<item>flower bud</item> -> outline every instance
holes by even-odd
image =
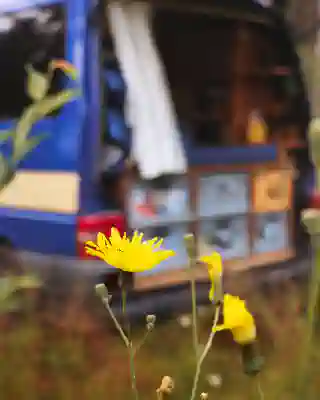
[[[196,250],[195,239],[193,234],[188,234],[184,236],[184,240],[187,253],[189,258],[191,259],[195,259],[196,257]]]
[[[256,341],[251,343],[247,344],[241,346],[242,354],[242,358],[244,373],[248,375],[253,376],[257,375],[262,369],[264,365],[264,359],[259,353],[259,352]]]
[[[174,382],[172,378],[168,376],[164,376],[162,379],[160,387],[157,390],[158,393],[165,394],[170,394],[173,392],[174,388]]]
[[[109,295],[108,290],[105,284],[97,284],[95,287],[95,291],[98,296],[103,299],[109,299]]]
[[[192,324],[192,320],[190,316],[188,315],[180,315],[182,316],[178,317],[178,321],[179,325],[183,328],[189,328]]]
[[[154,325],[156,321],[156,315],[152,314],[148,315],[146,317],[146,323],[148,324],[152,324]]]
[[[221,375],[217,374],[208,374],[206,378],[207,381],[210,386],[216,388],[220,388],[222,384],[222,379]]]

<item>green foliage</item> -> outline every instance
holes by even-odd
[[[13,136],[13,131],[11,130],[8,130],[4,131],[0,131],[0,145],[4,143],[10,138]]]
[[[63,298],[63,306],[56,310],[48,306],[53,299],[47,299],[48,303],[41,298],[41,315],[34,311],[10,326],[0,326],[0,387],[1,399],[33,400],[37,399],[118,400],[132,400],[127,367],[127,358],[123,350],[123,346],[114,332],[106,326],[104,314],[100,319],[96,316],[103,311],[99,303],[86,301],[77,290],[77,296],[67,301]],[[299,344],[304,335],[303,318],[297,312],[297,306],[305,296],[300,287],[273,288],[273,293],[266,296],[254,291],[255,285],[253,283],[250,288],[253,292],[246,296],[259,320],[259,332],[267,364],[261,376],[261,384],[265,392],[265,400],[293,400],[295,392],[295,372],[299,367]],[[157,399],[155,391],[162,376],[167,375],[174,377],[177,384],[173,393],[166,399],[179,400],[189,400],[192,380],[194,372],[194,355],[192,344],[191,326],[183,328],[175,318],[168,321],[158,321],[154,330],[140,350],[136,359],[138,385],[141,391],[141,400]],[[255,379],[244,375],[241,368],[241,357],[237,347],[226,333],[213,343],[211,350],[205,363],[199,385],[202,391],[208,393],[208,400],[259,400]],[[319,334],[313,345],[313,357],[310,362],[311,394],[305,400],[319,400],[320,383],[317,378],[320,366],[320,351]],[[200,312],[198,324],[200,341],[205,340],[212,321],[212,310],[210,306]],[[145,332],[145,326],[135,326],[133,330],[133,340],[137,342]]]
[[[34,136],[31,135],[32,128],[38,121],[72,101],[79,95],[79,90],[73,89],[64,90],[57,94],[53,95],[47,95],[49,90],[52,78],[52,70],[46,74],[42,74],[29,65],[26,69],[27,71],[27,91],[33,103],[28,107],[24,111],[17,123],[14,129],[0,132],[0,146],[5,143],[10,141],[12,148],[12,154],[10,158],[6,158],[0,154],[0,191],[8,185],[12,180],[20,162],[41,143],[49,136],[45,134]]]
[[[38,72],[30,65],[26,66],[27,74],[27,91],[29,96],[32,100],[36,102],[43,99],[47,94],[49,89],[50,83],[50,77],[49,73],[45,74]]]
[[[13,167],[12,169],[9,162],[0,152],[0,191],[12,180],[14,176],[14,172]]]
[[[0,278],[0,314],[18,310],[20,309],[22,305],[18,295],[22,291],[28,289],[35,289],[40,287],[40,281],[35,277],[31,275],[16,276],[8,275]]]
[[[48,96],[40,101],[33,104],[27,108],[18,122],[13,137],[13,162],[16,164],[20,162],[27,153],[35,148],[42,140],[37,143],[34,138],[30,138],[31,129],[35,123],[54,111],[60,108],[71,101],[80,94],[78,90],[67,89],[55,95]]]

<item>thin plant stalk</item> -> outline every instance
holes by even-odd
[[[307,314],[307,325],[304,333],[301,357],[300,369],[300,373],[298,376],[298,386],[295,399],[300,400],[303,398],[307,398],[308,385],[309,363],[313,342],[313,335],[317,317],[318,303],[320,292],[320,250],[318,247],[320,243],[315,242],[320,239],[316,237],[313,240],[313,244],[315,255],[313,262],[312,274],[310,280]]]
[[[129,356],[129,366],[130,370],[131,386],[132,390],[135,400],[139,400],[139,395],[137,387],[137,383],[135,365],[134,361],[135,351],[134,351],[132,342],[130,336],[130,325],[128,320],[127,311],[127,297],[126,290],[123,284],[123,278],[124,277],[120,276],[119,283],[121,288],[122,314],[124,320],[126,321],[128,333],[127,334],[128,343],[127,348]]]
[[[196,361],[198,363],[199,350],[198,352],[199,344],[198,330],[197,321],[197,311],[196,288],[196,284],[194,276],[194,268],[196,264],[196,260],[195,253],[196,255],[195,247],[194,236],[190,234],[184,237],[186,249],[188,254],[189,271],[190,277],[191,294],[192,308],[192,325],[193,345]]]
[[[190,261],[190,271],[191,279],[190,277],[191,287],[192,308],[192,322],[193,340],[193,344],[196,360],[198,359],[198,355],[199,341],[198,335],[197,316],[197,311],[196,290],[196,285],[194,276],[192,268],[193,263],[191,259]]]
[[[150,332],[151,331],[147,330],[144,335],[140,342],[135,346],[134,351],[134,356],[136,356],[139,351],[145,343],[150,333]]]
[[[215,335],[215,329],[218,323],[220,314],[220,305],[218,305],[215,309],[215,313],[212,328],[208,340],[202,353],[198,361],[197,362],[196,372],[194,378],[192,390],[190,400],[195,400],[196,396],[199,379],[200,378],[202,365],[204,361],[207,356],[210,349],[211,349],[213,340]]]
[[[113,312],[110,305],[110,299],[107,297],[102,297],[102,301],[106,309],[114,323],[116,328],[118,331],[128,351],[129,357],[130,376],[131,380],[131,385],[135,400],[139,400],[139,396],[136,383],[136,376],[134,362],[134,353],[132,343],[127,336],[121,326]],[[126,315],[126,296],[123,296],[125,292],[123,289],[122,294],[122,312]]]
[[[157,400],[163,400],[164,397],[162,392],[160,391],[158,391],[156,392],[157,396]]]
[[[128,348],[130,344],[129,340],[126,335],[118,321],[111,308],[108,298],[103,298],[102,301],[106,309],[114,323],[114,324],[120,335],[120,336],[124,343],[127,348]]]
[[[258,379],[256,383],[257,387],[258,397],[259,400],[264,400],[265,398],[264,393],[262,388],[260,379]]]

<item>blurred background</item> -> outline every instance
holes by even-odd
[[[195,368],[192,340],[190,269],[183,238],[186,233],[193,233],[197,258],[219,250],[224,263],[224,289],[245,299],[256,320],[260,351],[266,363],[257,378],[244,374],[240,348],[228,333],[218,334],[203,367],[197,398],[208,392],[208,399],[294,399],[303,343],[307,334],[308,279],[311,271],[313,246],[300,214],[307,208],[320,209],[320,196],[316,188],[316,171],[312,163],[316,148],[308,138],[308,133],[319,134],[316,122],[320,116],[319,66],[319,6],[317,0],[219,0],[130,2],[75,0],[5,0],[0,2],[0,144],[0,338],[0,399],[7,400],[127,399],[132,397],[127,351],[94,288],[97,283],[105,283],[112,297],[111,308],[137,344],[147,335],[146,314],[156,314],[156,323],[136,357],[137,383],[141,399],[155,398],[163,376],[172,376],[176,385],[171,397],[180,400],[190,397]],[[138,229],[147,238],[164,237],[164,248],[176,250],[177,256],[144,273],[120,275],[117,269],[84,253],[84,243],[102,232],[108,236],[112,227],[129,234]],[[212,325],[213,308],[208,299],[209,282],[207,269],[193,262],[191,271],[196,280],[200,341],[205,344]],[[320,354],[317,309],[309,368],[306,400],[319,399]],[[48,109],[39,120],[22,119],[25,110],[75,87],[82,93],[70,102],[65,100],[57,110]],[[14,161],[15,147],[20,134],[31,139],[30,148],[18,163]],[[121,289],[127,292],[127,317],[121,315]],[[40,75],[30,84],[26,66],[31,64]],[[62,68],[47,69],[53,59],[62,61]],[[50,82],[50,89],[41,92],[42,79]],[[69,79],[74,69],[77,79]],[[41,93],[37,99],[29,93]]]

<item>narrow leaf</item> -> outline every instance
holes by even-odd
[[[9,138],[13,136],[14,132],[11,130],[2,130],[4,131],[0,131],[0,145],[6,142]]]
[[[0,191],[3,189],[10,183],[14,176],[14,171],[10,166],[9,162],[8,161],[4,156],[4,155],[0,153]]]
[[[77,89],[68,89],[54,95],[48,96],[43,100],[34,105],[34,112],[38,119],[42,118],[47,115],[60,108],[66,104],[74,100],[80,95],[80,91]]]
[[[17,164],[22,161],[22,160],[26,155],[32,151],[44,140],[50,135],[46,134],[42,134],[30,138],[28,139],[19,146],[21,147],[16,147],[13,156],[13,163]]]
[[[49,74],[43,74],[37,71],[30,65],[29,64],[26,68],[27,72],[27,92],[30,98],[34,101],[38,101],[43,99],[47,94],[49,89],[50,83],[50,79],[48,75]]]
[[[14,137],[14,149],[21,148],[26,140],[33,126],[36,122],[40,120],[47,115],[56,110],[75,99],[75,98],[79,96],[80,92],[81,91],[73,89],[69,89],[61,92],[55,95],[48,96],[44,99],[28,107],[24,112],[22,116],[17,125]]]

